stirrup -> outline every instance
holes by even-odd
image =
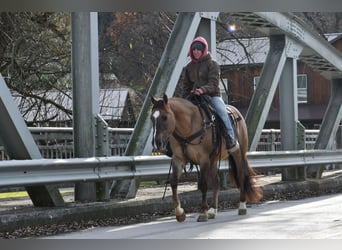
[[[236,143],[231,146],[228,150],[229,153],[233,153],[239,149],[239,144],[237,140]]]

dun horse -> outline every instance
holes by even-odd
[[[218,209],[218,197],[220,185],[218,171],[218,160],[230,158],[230,162],[229,175],[231,183],[240,190],[240,202],[238,214],[242,215],[247,213],[246,201],[254,202],[260,200],[262,196],[261,189],[254,185],[255,179],[254,180],[255,173],[249,165],[246,155],[248,147],[248,140],[246,124],[242,116],[238,110],[232,106],[227,106],[235,119],[235,136],[239,143],[239,149],[233,153],[228,152],[224,143],[219,143],[219,148],[217,142],[213,136],[213,126],[210,125],[210,119],[202,114],[198,106],[186,99],[174,97],[169,98],[164,94],[163,98],[159,98],[151,97],[153,105],[150,118],[153,124],[153,147],[163,154],[168,150],[168,144],[171,148],[172,154],[172,176],[170,181],[172,190],[173,200],[173,204],[177,221],[181,222],[185,220],[185,214],[184,210],[181,206],[177,191],[178,182],[183,170],[188,163],[199,165],[200,173],[198,183],[199,188],[202,194],[202,198],[201,211],[198,217],[197,221],[206,221],[216,216]],[[210,177],[211,179],[213,194],[213,201],[210,209],[207,200],[208,182]]]

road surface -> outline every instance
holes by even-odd
[[[55,239],[342,239],[342,194],[335,194],[299,200],[285,201],[274,201],[257,204],[254,204],[248,208],[248,214],[245,216],[239,216],[236,209],[231,209],[224,211],[219,211],[217,217],[206,222],[196,222],[197,214],[187,214],[187,218],[185,222],[181,223],[177,222],[174,217],[165,217],[153,222],[122,226],[102,227],[64,234],[46,237],[42,238]]]

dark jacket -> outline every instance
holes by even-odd
[[[204,38],[198,36],[192,43],[196,41],[202,42],[205,46],[202,57],[197,61],[193,58],[192,54],[191,45],[189,53],[191,60],[184,68],[182,73],[181,86],[182,97],[185,97],[189,95],[191,91],[197,88],[201,88],[205,94],[207,94],[210,96],[220,96],[219,82],[220,68],[218,64],[211,56],[208,52],[208,47],[207,43]]]

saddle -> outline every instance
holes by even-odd
[[[206,95],[193,95],[193,94],[186,97],[187,101],[188,100],[198,107],[202,116],[204,122],[202,130],[203,134],[207,128],[212,127],[212,132],[213,144],[217,146],[215,148],[210,154],[211,156],[215,155],[221,147],[223,138],[227,139],[227,131],[225,126],[221,118],[217,114],[215,110],[210,103],[210,97]],[[240,117],[235,117],[233,111],[227,106],[228,115],[235,133],[238,120],[239,122]],[[194,138],[201,136],[196,133],[188,138],[181,138],[174,134],[174,135],[178,141],[185,145]],[[172,156],[172,152],[169,142],[167,146],[167,151],[165,154],[170,157]],[[231,142],[226,141],[226,144]]]
[[[211,124],[212,122],[214,126],[213,133],[214,143],[218,143],[221,137],[227,138],[226,134],[228,134],[227,130],[222,120],[217,114],[214,108],[211,106],[210,101],[210,97],[206,95],[190,95],[185,99],[187,99],[195,105],[199,107],[199,109],[203,111],[208,119],[209,117]],[[230,120],[235,133],[236,135],[236,131],[237,123],[240,119],[241,121],[241,117],[236,117],[233,112],[229,105],[227,108],[228,116]],[[228,143],[230,142],[225,142]]]

